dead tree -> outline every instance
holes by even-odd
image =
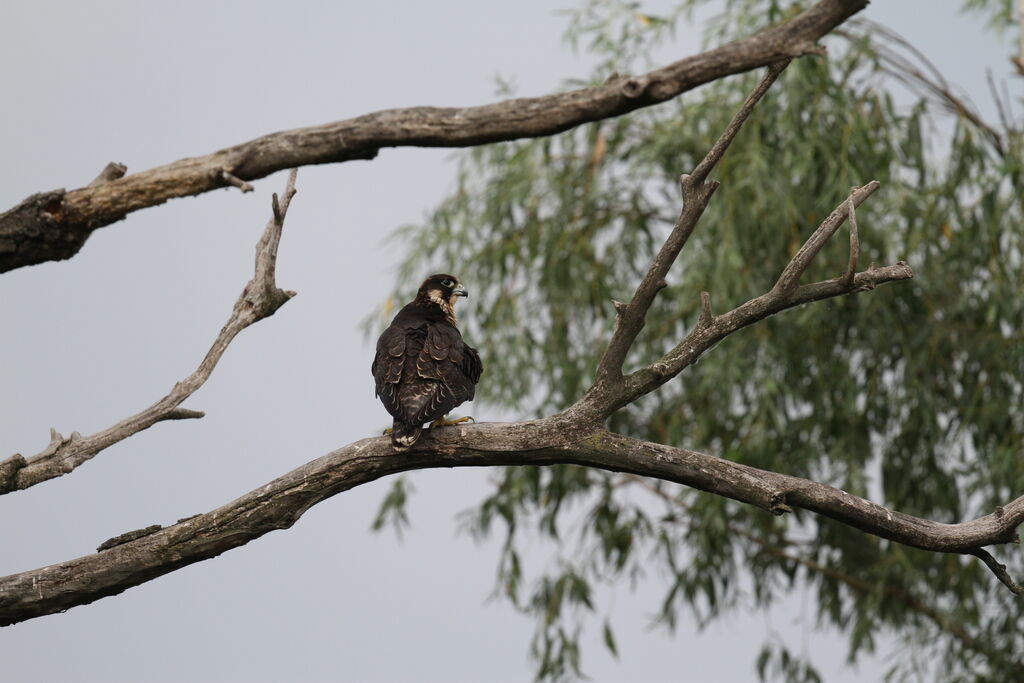
[[[1024,495],[983,517],[958,524],[943,524],[897,512],[822,483],[738,464],[715,456],[611,433],[604,426],[611,414],[671,381],[729,334],[789,308],[825,299],[860,293],[914,275],[905,262],[860,270],[856,208],[880,187],[875,180],[855,188],[811,233],[766,292],[726,312],[715,314],[710,293],[702,292],[699,316],[686,336],[654,363],[626,371],[630,350],[658,293],[719,184],[709,177],[752,111],[793,57],[821,52],[814,42],[866,4],[863,0],[826,0],[779,27],[638,77],[614,79],[599,87],[535,99],[517,100],[469,109],[407,109],[379,113],[329,125],[279,133],[215,153],[128,176],[114,164],[86,188],[36,195],[0,217],[0,271],[73,255],[91,231],[138,209],[228,185],[249,189],[248,182],[285,167],[372,157],[381,147],[401,145],[462,146],[548,134],[666,100],[701,83],[764,65],[768,72],[700,163],[680,179],[682,206],[677,222],[627,303],[613,302],[618,317],[590,389],[564,412],[525,422],[461,425],[427,433],[409,452],[396,453],[385,436],[365,439],[330,452],[206,514],[122,534],[101,544],[95,554],[0,578],[0,626],[84,605],[244,544],[272,530],[288,528],[315,503],[381,477],[409,470],[442,467],[574,464],[671,481],[748,504],[780,516],[799,507],[895,542],[931,551],[975,555],[1012,591],[1023,591],[984,547],[1017,541],[1016,527],[1024,521]],[[275,280],[277,248],[295,185],[294,170],[280,200],[274,195],[272,216],[257,246],[255,273],[237,300],[230,317],[197,370],[151,407],[92,436],[52,434],[47,449],[27,459],[18,454],[0,462],[0,494],[23,489],[75,470],[104,449],[160,421],[203,417],[180,406],[209,377],[228,344],[245,327],[272,314],[295,293],[279,290]],[[802,285],[800,279],[826,242],[848,221],[850,253],[839,277]]]

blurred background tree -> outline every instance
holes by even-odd
[[[857,18],[825,40],[829,57],[797,59],[758,108],[715,172],[722,185],[651,311],[630,363],[650,362],[697,321],[700,290],[710,290],[723,311],[766,289],[815,224],[845,197],[850,186],[878,178],[883,189],[859,211],[863,262],[908,260],[917,275],[909,284],[802,307],[737,333],[676,381],[613,416],[613,430],[827,483],[909,513],[951,523],[984,514],[1024,491],[1024,197],[1021,126],[1006,88],[991,84],[1000,120],[986,123],[973,104],[912,46],[885,27]],[[570,466],[501,470],[491,494],[462,519],[471,534],[504,536],[495,592],[537,622],[532,648],[539,680],[582,678],[581,629],[601,628],[607,648],[616,653],[614,626],[594,597],[598,583],[651,581],[664,588],[656,623],[671,631],[685,610],[703,626],[739,610],[766,610],[795,590],[813,590],[817,620],[848,635],[850,664],[888,640],[905,645],[888,672],[892,680],[1019,680],[1024,667],[1023,605],[974,558],[933,554],[894,544],[805,512],[780,517],[674,485]],[[562,410],[585,392],[615,318],[610,299],[627,299],[680,209],[676,178],[701,159],[760,75],[750,74],[713,83],[662,105],[546,138],[481,147],[462,152],[457,187],[424,222],[397,232],[409,249],[400,281],[415,284],[425,272],[447,268],[472,286],[475,305],[463,324],[465,336],[481,349],[487,371],[477,398],[519,417]],[[568,15],[567,42],[600,58],[591,83],[649,68],[652,52],[707,0],[684,0],[669,15],[648,15],[638,2],[589,0]],[[806,4],[768,0],[730,0],[706,28],[707,43],[720,43],[786,18]],[[769,637],[754,665],[764,680],[819,681],[813,662],[793,645]],[[552,540],[558,560],[541,569],[524,566],[522,543],[537,536]],[[988,13],[995,34],[1014,24],[1010,1],[969,0],[964,9]],[[833,240],[809,277],[832,278],[846,262],[844,240]],[[399,479],[374,524],[402,523],[408,484]],[[1024,557],[1009,555],[1011,573],[1024,574]]]

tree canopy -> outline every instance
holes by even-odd
[[[884,27],[860,18],[824,40],[829,57],[797,59],[757,109],[715,171],[721,187],[652,307],[626,366],[656,361],[666,339],[680,339],[698,323],[702,289],[726,309],[769,287],[812,225],[841,201],[849,187],[877,178],[884,188],[858,212],[863,263],[907,260],[916,272],[912,283],[791,310],[738,333],[672,383],[611,417],[611,430],[653,441],[714,452],[743,464],[813,479],[913,514],[950,522],[989,512],[1024,489],[1024,200],[1019,105],[995,88],[1001,120],[988,123],[919,51]],[[851,662],[892,636],[905,642],[909,656],[892,664],[893,679],[1010,680],[1022,667],[1024,605],[971,557],[927,553],[873,537],[828,519],[804,514],[775,517],[731,501],[662,482],[565,465],[545,468],[506,467],[491,493],[464,521],[473,534],[504,536],[496,591],[537,621],[533,651],[543,681],[578,677],[587,671],[578,638],[583,624],[602,629],[608,649],[615,651],[614,624],[601,621],[592,588],[603,582],[653,580],[665,587],[657,621],[672,630],[685,610],[704,624],[750,605],[765,609],[799,586],[813,587],[818,619],[847,633]],[[451,264],[467,282],[488,283],[467,323],[489,371],[482,398],[513,413],[544,415],[566,408],[587,390],[616,314],[611,300],[626,300],[676,219],[679,173],[700,161],[758,76],[725,78],[663,105],[546,138],[484,146],[463,153],[456,188],[421,225],[406,226],[398,234],[414,242],[402,270],[408,283],[437,264]],[[634,3],[592,0],[570,14],[569,42],[602,58],[591,83],[644,69],[651,50],[671,36],[675,22],[700,1],[683,2],[672,16],[650,16]],[[736,38],[767,18],[779,22],[799,9],[788,2],[732,1],[707,32],[713,42]],[[763,678],[818,680],[817,671],[787,644],[767,641],[756,665]],[[561,544],[555,572],[523,565],[520,544],[535,533]],[[836,275],[846,248],[837,241],[811,267],[815,280]],[[1009,20],[1008,3],[972,3],[999,23]],[[404,483],[382,506],[382,520],[399,511]],[[1020,574],[1024,563],[1016,552],[1010,566]]]

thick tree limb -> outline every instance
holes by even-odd
[[[36,194],[0,216],[0,272],[42,262],[70,258],[78,251],[93,230],[120,220],[129,213],[167,201],[261,178],[284,168],[373,158],[381,148],[404,146],[460,147],[555,134],[582,124],[613,117],[667,100],[710,81],[804,54],[821,52],[814,43],[868,4],[866,0],[823,0],[785,23],[752,36],[676,62],[643,75],[612,80],[599,86],[542,97],[515,99],[489,105],[465,108],[420,107],[383,111],[325,125],[278,132],[200,157],[190,158],[91,187]]]
[[[0,578],[0,625],[8,625],[94,601],[242,545],[273,530],[291,527],[310,507],[337,494],[387,475],[411,470],[444,467],[574,464],[672,481],[743,502],[774,513],[784,508],[803,508],[876,535],[911,546],[939,552],[970,553],[988,545],[1016,541],[1016,527],[1024,521],[1024,496],[1006,505],[999,512],[958,524],[943,524],[897,512],[829,486],[796,477],[761,470],[708,455],[613,434],[579,420],[571,413],[541,420],[508,424],[475,424],[431,430],[408,452],[396,453],[386,437],[364,439],[327,454],[215,510],[128,540],[121,541],[103,551],[58,564]]]
[[[50,444],[40,453],[29,458],[16,454],[0,463],[0,494],[23,489],[70,472],[106,448],[161,421],[204,417],[203,412],[179,408],[180,404],[201,387],[210,376],[228,346],[238,333],[256,322],[272,315],[296,293],[279,289],[274,279],[278,246],[288,205],[295,193],[295,170],[289,176],[283,197],[279,203],[276,193],[272,199],[273,213],[257,245],[254,276],[246,285],[235,304],[231,315],[197,369],[185,379],[177,383],[168,394],[146,409],[98,433],[84,437],[74,431],[67,439],[51,428]]]

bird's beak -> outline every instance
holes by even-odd
[[[459,285],[453,290],[452,294],[455,296],[468,297],[469,295],[468,291],[461,285]]]

